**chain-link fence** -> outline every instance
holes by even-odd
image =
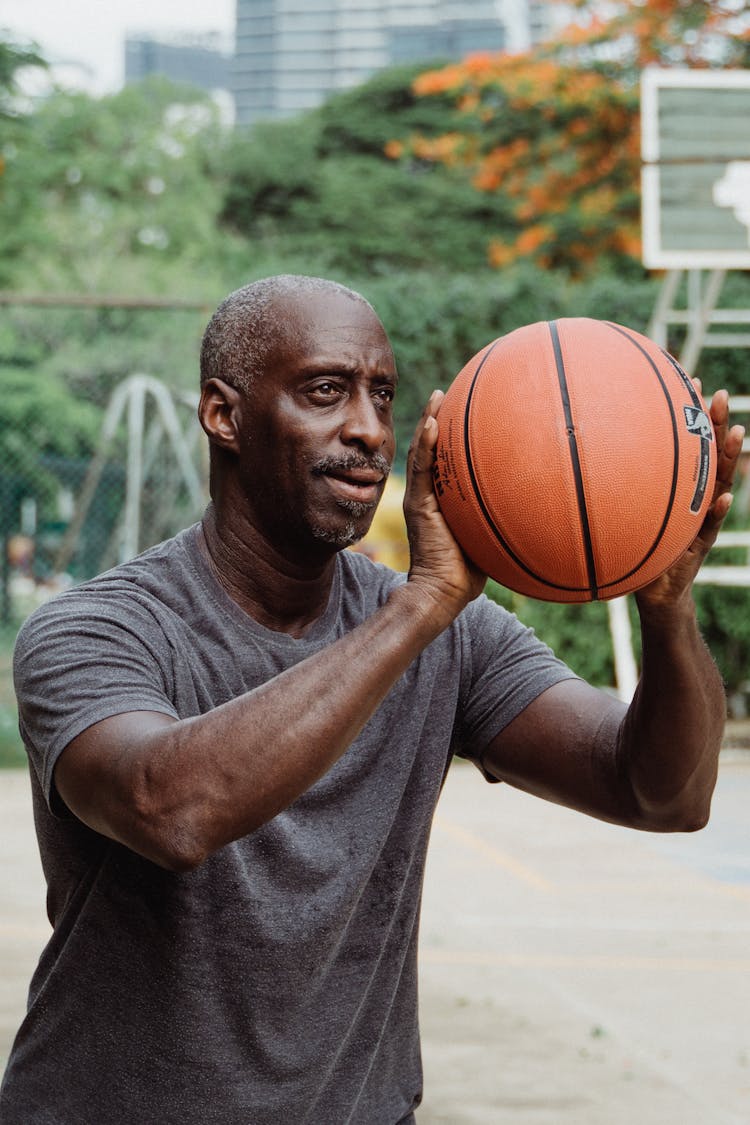
[[[207,450],[197,419],[197,360],[200,338],[211,308],[204,304],[155,300],[34,297],[0,294],[3,311],[0,321],[0,626],[7,631],[17,626],[34,606],[65,586],[94,575],[167,536],[198,517],[207,500]]]
[[[189,395],[177,397],[163,384],[147,375],[134,375],[117,387],[103,416],[95,449],[89,457],[66,457],[33,447],[28,433],[0,444],[0,528],[2,567],[0,582],[1,625],[9,628],[19,623],[34,606],[61,588],[100,572],[168,536],[200,516],[207,498],[207,458],[195,414],[195,399]]]

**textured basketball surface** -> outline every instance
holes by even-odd
[[[696,536],[712,498],[716,469],[716,449],[712,426],[704,402],[679,364],[651,340],[624,326],[586,318],[570,318],[528,325],[492,342],[469,361],[450,386],[440,411],[434,482],[442,512],[464,551],[482,570],[508,588],[539,599],[571,603],[610,598],[636,590],[659,576],[679,558]]]

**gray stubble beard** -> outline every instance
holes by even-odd
[[[353,501],[339,501],[338,505],[352,518],[341,528],[327,528],[320,525],[314,525],[311,530],[315,538],[330,545],[342,548],[351,546],[364,537],[369,529],[361,532],[355,523],[369,513],[374,514],[376,505]]]

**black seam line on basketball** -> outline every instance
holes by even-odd
[[[494,349],[503,339],[499,338],[490,347],[482,358],[472,379],[467,398],[464,414],[463,433],[464,453],[470,480],[475,497],[490,530],[501,547],[516,566],[540,584],[556,590],[575,593],[588,591],[589,587],[569,586],[555,583],[535,572],[515,554],[496,525],[483,499],[472,461],[469,433],[469,423],[471,403],[480,372]]]
[[[676,494],[679,462],[679,448],[677,422],[673,405],[666,384],[658,367],[649,353],[630,333],[621,326],[611,322],[604,322],[609,327],[624,337],[645,357],[652,368],[663,391],[671,419],[673,439],[673,469],[670,493],[664,518],[651,546],[639,562],[627,573],[608,583],[604,583],[603,589],[613,586],[625,581],[644,565],[659,545],[670,518]]]
[[[699,469],[696,480],[696,485],[690,507],[691,512],[696,513],[700,510],[705,494],[708,477],[710,460],[710,439],[700,435],[699,456]],[[662,353],[688,392],[694,408],[703,412],[703,404],[690,378],[675,358],[663,348],[660,348]]]
[[[690,396],[691,401],[696,408],[702,409],[700,398],[692,382],[687,374],[682,367],[672,355],[663,348],[660,348],[661,353],[670,364],[677,374]]]
[[[548,321],[548,327],[551,337],[568,439],[568,445],[576,493],[579,520],[582,534],[589,588],[592,600],[599,600],[599,583],[597,577],[593,546],[576,431],[572,413],[568,386],[557,321]]]

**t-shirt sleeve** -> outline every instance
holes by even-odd
[[[18,633],[14,653],[14,683],[18,705],[20,733],[48,803],[53,808],[52,778],[56,762],[67,745],[84,730],[105,718],[135,710],[155,711],[178,717],[170,698],[171,656],[168,645],[147,608],[130,599],[126,611],[119,612],[118,600],[110,596],[105,600],[71,591],[50,601],[29,617]]]
[[[482,595],[461,615],[462,673],[460,714],[455,734],[456,753],[473,761],[481,768],[480,759],[489,742],[546,689],[563,680],[578,677],[529,627],[522,624],[517,617]]]

